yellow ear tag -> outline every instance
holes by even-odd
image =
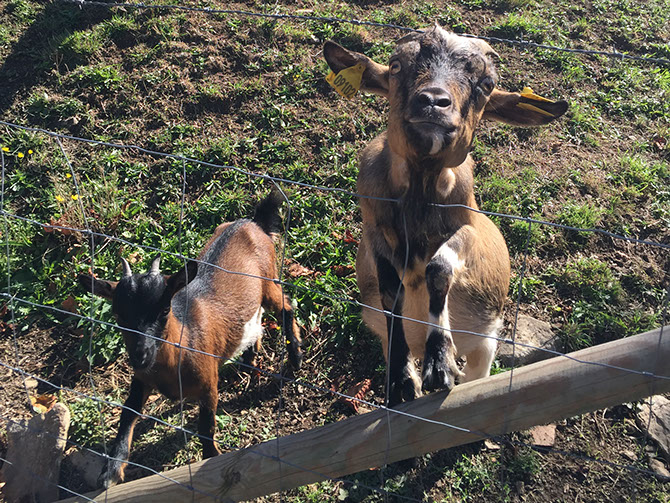
[[[354,66],[342,70],[336,75],[332,70],[326,78],[326,81],[342,96],[346,98],[352,98],[361,87],[362,76],[365,70],[365,66],[359,63]]]
[[[555,103],[555,101],[542,97],[538,95],[533,92],[532,88],[525,86],[520,94],[523,101],[524,100],[535,101],[551,103]],[[544,115],[553,117],[553,114],[526,102],[521,102],[517,104],[518,107],[539,113]]]

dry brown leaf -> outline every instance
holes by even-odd
[[[291,277],[306,277],[316,275],[315,271],[308,268],[297,263],[291,263],[287,269],[288,273]]]
[[[339,401],[343,402],[350,406],[355,413],[359,413],[360,405],[359,400],[363,400],[366,394],[370,390],[371,380],[369,379],[364,379],[364,380],[352,386],[344,393],[348,397],[340,397]]]
[[[78,313],[78,305],[76,299],[71,295],[61,303],[61,305],[62,309],[74,313]]]
[[[33,410],[38,413],[42,414],[48,412],[53,406],[56,403],[57,399],[56,395],[42,394],[44,395],[32,396],[30,398]]]
[[[355,268],[351,265],[334,265],[330,267],[332,268],[331,269],[336,276],[340,277],[344,277],[349,275],[353,273]]]

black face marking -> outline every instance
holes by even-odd
[[[115,290],[113,300],[113,310],[121,327],[133,330],[124,332],[127,348],[132,366],[137,369],[149,369],[154,362],[158,344],[157,338],[161,338],[166,320],[169,304],[169,299],[165,299],[166,281],[162,275],[146,273],[122,278]],[[140,332],[149,336],[139,334],[134,331]]]
[[[433,149],[435,135],[441,135],[442,150],[449,146],[464,124],[469,122],[469,117],[481,112],[493,87],[491,83],[495,81],[495,71],[492,64],[479,46],[436,29],[400,42],[390,61],[401,61],[402,70],[390,78],[397,78],[395,109],[399,111],[403,121],[403,129],[409,143],[420,158],[437,154]],[[426,90],[451,99],[425,100]],[[479,86],[484,81],[486,86]]]

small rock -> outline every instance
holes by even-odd
[[[486,439],[484,442],[485,447],[489,450],[493,451],[500,450],[500,445],[489,439]]]
[[[76,450],[70,454],[67,459],[75,470],[80,473],[83,479],[89,487],[96,488],[98,478],[102,471],[105,462],[103,457],[90,451],[80,451]]]
[[[27,389],[32,389],[37,388],[38,384],[37,380],[31,377],[29,377],[24,380],[24,384]]]
[[[637,456],[634,451],[630,450],[625,450],[621,452],[621,455],[630,461],[635,461],[637,460]]]
[[[659,460],[654,458],[649,458],[649,466],[652,471],[660,478],[666,481],[670,479],[670,473],[665,466],[664,463]]]
[[[553,447],[555,443],[556,431],[556,425],[554,424],[543,426],[538,426],[531,428],[530,432],[533,438],[533,445],[544,447]]]
[[[6,458],[9,462],[4,464],[0,476],[6,483],[2,490],[7,501],[37,501],[44,502],[57,500],[59,495],[57,485],[59,478],[61,461],[66,442],[70,421],[70,410],[62,403],[57,403],[45,414],[36,415],[26,422],[10,424],[7,429],[8,446]]]
[[[656,395],[652,397],[652,406],[650,411],[648,400],[641,404],[638,410],[637,419],[638,424],[642,431],[646,431],[648,425],[650,437],[656,442],[666,458],[670,460],[670,400],[661,395]]]
[[[502,365],[508,367],[525,365],[549,358],[553,357],[553,354],[541,349],[557,351],[557,337],[552,331],[550,324],[525,315],[519,314],[517,322],[517,330],[515,336],[515,342],[524,344],[524,346],[517,344],[514,349],[514,359],[512,356],[513,348],[512,344],[501,343],[499,347],[498,357]]]

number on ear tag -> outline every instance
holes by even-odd
[[[332,70],[326,78],[326,81],[342,96],[346,98],[352,98],[361,87],[362,76],[365,70],[365,66],[360,63],[356,65],[342,70],[336,75]]]

